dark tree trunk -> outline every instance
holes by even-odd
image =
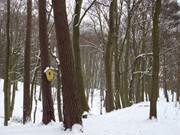
[[[17,81],[15,80],[13,84],[13,88],[11,101],[10,108],[10,112],[9,117],[12,117],[14,108],[15,100],[16,93],[17,89]]]
[[[157,118],[157,100],[159,88],[159,76],[158,78],[159,70],[159,42],[158,44],[159,40],[159,28],[158,23],[159,25],[159,19],[161,4],[161,0],[156,0],[155,4],[155,8],[153,14],[154,12],[153,17],[153,21],[152,38],[153,54],[153,58],[152,75],[152,82],[151,86],[150,103],[150,114],[149,118],[151,119],[153,118]]]
[[[4,121],[4,126],[7,126],[8,124],[9,117],[10,105],[10,91],[8,87],[9,87],[9,67],[10,51],[10,0],[7,0],[7,16],[6,31],[7,44],[6,49],[6,58],[5,73],[4,86],[3,90],[4,88],[4,118],[5,116]]]
[[[79,91],[78,93],[81,98],[82,107],[82,111],[89,111],[89,107],[85,96],[85,92],[83,78],[81,66],[80,48],[79,45],[80,32],[79,28],[81,8],[82,4],[82,0],[76,0],[76,5],[74,14],[75,14],[73,25],[73,45],[75,61],[76,76],[78,77],[77,82],[78,87]]]
[[[178,64],[177,69],[177,79],[176,86],[177,84],[176,89],[176,101],[180,103],[180,61],[178,58],[177,60],[177,66]],[[177,57],[180,58],[180,45],[177,50]],[[174,92],[173,91],[173,93],[174,93]]]
[[[57,45],[59,56],[60,61],[61,63],[62,83],[63,106],[64,126],[67,130],[67,128],[72,128],[73,124],[77,123],[81,124],[82,123],[81,118],[81,111],[82,111],[79,104],[79,97],[77,97],[77,91],[78,93],[76,82],[76,75],[74,62],[73,51],[70,39],[70,35],[69,31],[68,24],[66,9],[66,5],[65,0],[52,0],[54,12],[54,16],[55,26],[56,31]]]
[[[26,33],[25,49],[24,53],[25,51],[24,58],[24,85],[23,102],[23,124],[24,124],[31,119],[30,101],[30,61],[31,45],[31,37],[32,21],[32,0],[27,0],[27,16]]]
[[[123,94],[124,92],[122,99],[123,97],[124,103],[125,101],[125,106],[122,107],[126,107],[130,105],[129,101],[128,92],[129,94],[128,89],[129,91],[128,87],[129,81],[128,77],[129,67],[129,58],[130,42],[131,34],[130,36],[131,31],[130,33],[131,25],[131,13],[130,9],[131,5],[131,0],[128,0],[127,3],[127,7],[128,11],[126,12],[128,12],[127,21],[126,40],[125,52],[124,69],[124,81]]]
[[[115,21],[114,17],[116,14],[115,8],[117,3],[117,0],[112,0],[111,5],[110,3],[109,14],[109,26],[108,41],[106,46],[105,59],[105,65],[106,81],[106,93],[105,102],[106,108],[106,112],[109,112],[114,110],[114,101],[112,85],[112,65],[113,57],[112,52],[113,54],[113,49],[115,42],[115,33],[116,35],[115,26]]]
[[[167,77],[167,73],[166,62],[166,58],[164,54],[163,59],[164,57],[164,61],[163,65],[164,63],[163,68],[163,82],[164,94],[167,102],[169,102],[169,98],[167,88],[167,82],[166,81]]]
[[[38,101],[36,97],[37,93],[36,95],[37,91],[37,86],[35,82],[34,89],[34,100],[35,104],[33,118],[33,123],[35,123],[36,119],[37,105]],[[36,82],[36,77],[35,80]]]
[[[120,26],[120,22],[122,13],[123,1],[121,3],[120,13],[117,12],[117,4],[115,9],[116,11],[115,16],[116,20],[115,27],[116,25],[115,30],[116,35],[115,38],[115,46],[114,55],[115,53],[114,60],[114,70],[115,74],[114,77],[115,93],[115,101],[116,109],[120,109],[121,108],[120,95],[121,97],[120,90],[121,86],[120,85],[120,54],[121,54],[123,53],[119,51],[120,49],[120,44],[118,42],[119,30]]]
[[[43,115],[42,122],[45,124],[47,124],[53,120],[53,121],[55,120],[54,113],[53,102],[51,93],[51,89],[50,82],[48,81],[46,76],[44,72],[45,69],[50,66],[49,54],[48,49],[48,43],[47,26],[46,9],[46,0],[39,0],[39,31],[40,47],[41,69],[41,81],[42,93],[43,111]]]
[[[142,39],[141,54],[145,53],[146,43],[146,23],[144,23],[142,28],[143,32]],[[145,87],[144,88],[145,82],[144,84],[145,78],[144,80],[145,76],[146,75],[142,75],[141,78],[141,90],[142,92],[141,97],[141,101],[144,101]],[[142,59],[141,66],[141,71],[145,71],[145,60]],[[143,13],[142,16],[143,20],[147,20],[147,16],[146,13]]]
[[[61,81],[60,73],[58,70],[58,72],[57,75],[58,73],[57,78],[57,103],[58,113],[58,117],[60,122],[63,121],[62,115],[61,102],[61,84],[62,86]]]
[[[30,101],[30,112],[32,113],[33,97],[34,95],[34,90],[36,87],[36,82],[37,74],[39,69],[40,61],[39,57],[38,56],[37,62],[35,66],[33,76],[32,74],[31,88]]]

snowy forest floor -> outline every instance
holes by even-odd
[[[24,125],[18,122],[22,119],[22,89],[18,90],[16,97],[16,101],[13,116],[14,117],[10,120],[8,128],[3,126],[3,92],[2,85],[0,85],[0,135],[82,135],[140,135],[179,135],[180,131],[180,108],[178,104],[176,107],[174,102],[167,103],[164,98],[162,90],[160,90],[160,97],[158,100],[158,120],[148,120],[149,112],[149,102],[145,102],[133,105],[133,106],[123,109],[111,112],[112,113],[104,113],[103,115],[99,115],[99,93],[97,90],[95,93],[93,108],[91,108],[91,115],[89,115],[87,119],[83,119],[83,125],[82,130],[83,130],[82,134],[78,129],[81,128],[77,125],[74,126],[71,132],[69,131],[64,131],[62,123],[54,122],[51,123],[47,126],[41,124],[41,119],[42,109],[40,101],[38,104],[38,109],[36,119],[36,124],[29,123]],[[22,84],[19,84],[20,88],[22,88]],[[3,84],[1,79],[0,84]]]

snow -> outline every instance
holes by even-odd
[[[154,54],[152,53],[141,53],[143,54],[139,54],[135,59],[138,59],[142,57],[151,56]]]
[[[46,67],[44,71],[45,74],[49,69],[54,70],[56,70],[54,68],[50,66],[51,67]]]
[[[47,127],[41,123],[41,106],[37,113],[37,121],[35,124],[31,123],[24,125],[12,119],[10,120],[8,128],[3,126],[3,89],[2,85],[3,81],[1,79],[0,82],[0,135],[59,135],[179,135],[180,131],[180,110],[179,105],[176,107],[174,102],[167,103],[163,95],[163,91],[160,89],[160,97],[157,104],[158,106],[158,120],[148,120],[149,112],[149,102],[143,102],[124,109],[114,111],[110,113],[105,113],[102,115],[99,114],[99,107],[100,101],[99,96],[99,92],[97,89],[94,94],[94,100],[92,108],[91,115],[89,115],[87,119],[83,119],[83,126],[78,125],[74,125],[71,132],[70,130],[64,131],[62,123],[55,122],[51,122]],[[16,102],[15,107],[13,118],[22,119],[22,87],[23,89],[22,83],[19,83],[18,86],[20,88],[17,92]]]

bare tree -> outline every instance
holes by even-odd
[[[31,48],[31,39],[32,23],[32,0],[27,0],[27,16],[26,33],[26,38],[24,56],[24,91],[23,96],[24,94],[23,99],[23,124],[24,124],[31,119],[30,101],[30,62],[31,58],[30,60]]]
[[[116,11],[117,5],[117,0],[113,0],[110,5],[109,12],[109,28],[108,39],[106,47],[105,56],[105,65],[106,81],[106,100],[105,98],[106,111],[109,112],[114,110],[114,100],[112,84],[112,67],[113,55],[113,51],[115,44],[116,31],[115,30],[115,18],[114,16],[116,15],[117,9]]]
[[[6,30],[6,37],[7,41],[6,52],[6,58],[5,73],[4,88],[4,118],[5,116],[4,122],[4,126],[7,126],[8,124],[9,117],[10,105],[10,95],[9,82],[10,84],[9,79],[9,68],[10,52],[10,0],[7,0],[7,15]]]
[[[80,49],[79,45],[80,31],[80,17],[82,5],[82,0],[76,0],[75,10],[74,13],[73,30],[73,45],[75,61],[76,76],[80,79],[77,80],[77,84],[78,86],[79,92],[78,92],[81,98],[80,97],[82,106],[82,111],[89,111],[89,109],[86,97],[85,98],[85,93],[83,77],[82,73],[81,64]]]
[[[42,93],[43,111],[43,115],[42,122],[45,124],[47,124],[53,120],[54,122],[55,120],[54,113],[53,102],[51,92],[51,87],[50,83],[47,79],[45,72],[45,69],[50,66],[50,62],[48,48],[48,43],[47,26],[46,9],[46,0],[40,0],[38,1],[39,7],[39,33],[40,45],[40,49],[41,67],[41,81]]]
[[[150,119],[155,118],[157,118],[157,102],[159,87],[159,76],[158,78],[159,74],[159,18],[161,6],[161,0],[156,0],[155,3],[155,7],[153,13],[153,21],[152,38],[153,53],[153,57],[152,74],[152,79],[150,99],[150,113],[149,117]]]
[[[59,54],[59,58],[61,65],[62,81],[62,85],[63,105],[63,112],[64,118],[63,122],[66,129],[68,128],[72,128],[73,124],[77,123],[81,124],[82,123],[81,118],[81,111],[82,111],[80,107],[80,97],[77,96],[77,91],[78,93],[76,79],[76,71],[75,69],[72,45],[70,39],[70,35],[69,31],[68,24],[66,9],[66,5],[64,0],[52,0],[53,7],[54,11],[54,16],[56,35],[58,52]]]

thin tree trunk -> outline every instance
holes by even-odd
[[[121,97],[120,90],[120,53],[122,53],[119,48],[120,44],[118,44],[118,40],[119,32],[120,22],[122,14],[123,1],[121,1],[120,6],[121,4],[120,13],[117,12],[117,4],[115,9],[116,11],[116,24],[115,22],[116,26],[115,31],[116,31],[115,42],[115,49],[114,54],[115,52],[114,61],[114,65],[115,63],[114,67],[115,73],[114,77],[116,78],[114,78],[115,84],[115,99],[116,109],[120,109],[121,108],[120,95]]]
[[[124,66],[124,86],[123,90],[124,94],[123,95],[125,96],[123,96],[125,104],[124,108],[125,107],[126,107],[130,105],[129,103],[129,99],[128,94],[129,93],[128,90],[128,86],[129,82],[128,80],[129,64],[129,56],[130,40],[130,35],[131,19],[131,15],[130,11],[131,13],[130,8],[131,0],[128,0],[127,3],[127,11],[128,9],[127,13],[128,11],[127,24],[127,28],[125,29],[127,29],[126,33],[127,31],[126,42],[125,58],[123,59],[125,59]]]
[[[152,36],[153,52],[153,58],[152,75],[152,82],[151,87],[150,104],[150,113],[149,117],[150,119],[155,118],[157,118],[157,100],[159,88],[159,76],[158,78],[159,70],[159,29],[158,25],[159,23],[159,19],[161,4],[161,0],[156,0],[155,4],[155,8],[153,16],[153,23]]]
[[[141,54],[145,53],[146,41],[146,25],[144,22],[143,26],[142,31],[143,29],[142,42]],[[144,101],[144,97],[145,89],[144,84],[145,86],[145,81],[144,83],[145,79],[144,80],[145,76],[146,75],[141,75],[141,93],[142,91],[141,97],[141,101]],[[145,71],[145,60],[142,59],[141,66],[141,71]],[[144,12],[142,16],[143,20],[147,20],[147,16]]]
[[[13,85],[13,89],[11,102],[10,109],[10,117],[12,117],[13,111],[14,109],[15,99],[17,88],[17,82],[18,81],[14,80]]]
[[[31,37],[32,21],[32,0],[27,0],[27,17],[26,32],[26,36],[25,49],[24,53],[25,51],[24,58],[24,85],[23,102],[23,124],[24,124],[31,119],[31,112],[30,108],[31,110],[30,101],[30,62],[31,46]]]
[[[60,73],[59,71],[58,71],[57,75],[58,73],[57,78],[57,84],[58,82],[57,86],[58,84],[57,89],[57,103],[58,113],[58,117],[60,122],[63,121],[62,115],[61,102],[61,84],[62,86],[61,81]]]
[[[10,103],[10,91],[8,87],[9,85],[9,67],[10,51],[10,0],[7,0],[7,16],[6,31],[7,44],[6,49],[6,58],[5,73],[4,86],[3,90],[4,88],[4,118],[5,116],[4,121],[4,126],[8,126],[9,115]]]
[[[42,87],[40,87],[40,89],[38,99],[40,101],[42,101]]]
[[[105,65],[106,81],[106,93],[105,102],[106,108],[106,112],[109,112],[114,110],[114,99],[113,95],[112,80],[112,68],[113,54],[112,56],[113,52],[113,48],[115,43],[116,30],[115,32],[115,21],[114,17],[116,14],[116,10],[117,0],[112,0],[110,5],[109,12],[109,26],[108,41],[106,46],[105,59]]]
[[[177,84],[176,89],[176,102],[179,102],[180,104],[180,61],[178,58],[177,61],[177,66],[178,64],[177,68],[178,72],[177,70],[177,79],[176,86]],[[180,58],[180,47],[179,45],[177,52],[177,57]],[[173,93],[174,93],[174,92],[173,91]]]
[[[33,87],[34,91],[34,99],[35,105],[33,117],[33,123],[35,123],[36,119],[37,105],[38,100],[37,99],[36,97],[37,93],[36,95],[37,91],[37,87],[36,82],[34,86],[33,85],[34,89]],[[36,81],[36,78],[35,79]]]
[[[166,69],[167,71],[166,66],[166,58],[164,54],[163,59],[164,57],[164,61],[163,65],[164,63],[163,68],[163,75],[164,73],[163,78],[163,82],[164,94],[167,102],[169,102],[169,98],[167,90],[167,82],[166,81],[167,77],[167,73]]]
[[[31,95],[30,100],[31,98],[30,103],[30,112],[32,113],[33,99],[33,94],[34,96],[33,92],[34,94],[34,88],[36,84],[35,80],[36,81],[37,74],[39,69],[40,61],[39,57],[38,57],[35,69],[34,68],[34,72],[32,76],[31,89],[31,93],[30,97]]]
[[[76,0],[76,3],[74,15],[73,30],[73,45],[75,61],[76,76],[78,77],[77,83],[79,91],[79,95],[81,98],[82,107],[82,111],[89,111],[89,109],[87,101],[85,96],[85,92],[83,79],[81,65],[80,49],[79,44],[80,32],[79,28],[80,24],[79,25],[81,9],[82,4],[82,0]]]

